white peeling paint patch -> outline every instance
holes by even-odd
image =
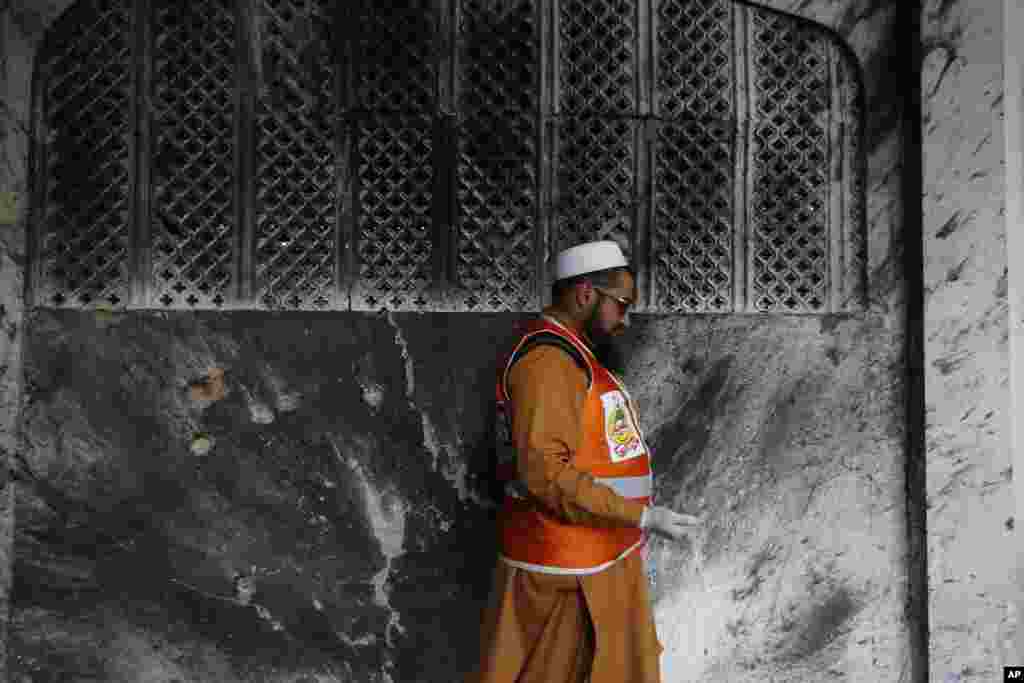
[[[437,471],[441,451],[444,447],[437,435],[434,425],[426,410],[418,410],[416,406],[410,401],[411,408],[420,412],[424,445],[431,454],[433,458],[432,465],[432,470]]]
[[[301,402],[302,397],[301,393],[293,391],[288,391],[286,382],[278,376],[271,372],[269,367],[265,369],[264,378],[267,383],[272,389],[276,397],[275,403],[277,411],[282,412],[292,412],[298,409]]]
[[[205,435],[196,435],[191,444],[191,450],[194,455],[201,456],[207,455],[213,447],[213,441],[212,437]]]
[[[277,408],[279,412],[293,412],[300,407],[302,395],[296,392],[280,394],[277,401]]]
[[[239,575],[235,577],[234,585],[235,597],[238,602],[243,605],[249,605],[255,592],[255,586],[254,577]]]
[[[348,683],[353,680],[350,673],[344,678],[339,678],[339,674],[335,673],[329,674],[320,674],[304,672],[293,678],[281,679],[275,679],[273,683]]]
[[[432,420],[426,410],[420,410],[410,401],[411,407],[420,413],[423,432],[424,444],[433,457],[432,467],[433,471],[440,471],[441,475],[456,489],[460,503],[470,499],[480,506],[489,509],[495,507],[493,503],[480,497],[467,485],[468,466],[460,456],[462,442],[460,438],[456,446],[440,440]],[[439,461],[442,451],[447,455],[447,464],[439,470]]]
[[[414,396],[415,384],[414,363],[406,340],[391,311],[389,311],[386,318],[395,331],[395,342],[399,347],[405,364],[406,386],[406,395],[409,407],[420,414],[423,434],[423,443],[433,457],[432,469],[437,472],[440,454],[444,447],[437,435],[437,431],[429,415],[426,410],[420,410],[416,404]]]
[[[428,520],[429,524],[436,525],[442,532],[446,533],[453,527],[453,520],[434,503],[428,500],[424,500],[422,504],[418,505],[416,509],[413,513],[419,517]],[[427,545],[424,538],[414,538],[413,542],[417,544],[415,550],[422,551],[427,549]]]
[[[376,636],[372,634],[368,634],[356,639],[350,638],[347,633],[335,631],[336,635],[342,642],[344,642],[351,647],[363,647],[375,644],[377,640]]]
[[[484,509],[495,509],[496,505],[491,501],[481,497],[468,484],[469,470],[467,462],[458,456],[462,449],[463,445],[460,434],[456,434],[457,443],[455,447],[445,443],[445,448],[449,455],[448,464],[442,471],[442,475],[453,485],[457,492],[460,502],[470,500]]]
[[[490,502],[480,498],[467,484],[468,474],[468,467],[466,463],[456,458],[450,458],[449,463],[443,470],[443,475],[456,488],[460,502],[470,499],[479,505],[486,507],[492,506]]]
[[[432,457],[432,471],[438,471],[442,451],[447,455],[447,464],[441,473],[456,489],[461,503],[468,499],[486,509],[491,509],[495,507],[493,503],[478,496],[467,484],[468,468],[459,456],[461,448],[461,439],[456,447],[438,438],[438,431],[427,410],[419,409],[414,398],[415,380],[413,360],[406,341],[391,312],[387,312],[387,319],[395,331],[395,340],[400,349],[405,362],[406,380],[406,395],[410,408],[420,414],[424,445]]]
[[[408,345],[400,328],[395,320],[392,312],[388,311],[386,316],[389,323],[395,331],[395,342],[400,348],[402,357],[405,363],[406,387],[406,395],[410,402],[413,398],[415,387],[414,369],[413,360],[409,352]]]
[[[379,384],[373,383],[365,383],[359,382],[363,392],[362,394],[364,402],[374,410],[379,409],[384,399],[384,390]]]
[[[387,630],[384,636],[389,648],[394,648],[393,636],[392,634],[396,632],[402,635],[407,633],[405,627],[401,625],[397,611],[391,609]]]
[[[250,402],[249,407],[250,417],[253,423],[265,425],[273,422],[275,418],[273,411],[270,407],[265,404],[258,402]]]
[[[255,608],[260,618],[269,623],[273,631],[283,631],[284,629],[282,622],[275,618],[269,610],[264,605],[255,605]]]
[[[406,631],[399,621],[397,612],[390,607],[388,581],[393,560],[405,553],[404,542],[407,508],[395,496],[377,490],[369,480],[365,468],[356,458],[344,456],[332,439],[331,444],[338,459],[348,465],[356,476],[359,485],[362,491],[366,514],[381,550],[386,559],[386,565],[373,578],[376,604],[390,611],[389,626],[387,632],[387,641],[390,648],[392,630],[396,630],[403,635]]]
[[[385,492],[378,492],[368,479],[365,468],[356,458],[342,454],[332,439],[331,443],[339,460],[348,465],[355,474],[362,491],[367,514],[384,555],[389,561],[404,554],[405,509],[394,496],[389,495]]]

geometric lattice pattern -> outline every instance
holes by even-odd
[[[375,111],[428,113],[435,110],[437,101],[437,32],[438,8],[435,0],[391,0],[384,2],[373,0],[357,0],[360,6],[356,58],[356,108]]]
[[[663,118],[677,118],[684,115],[705,119],[725,120],[734,117],[733,85],[734,81],[733,1],[729,0],[658,0],[657,49],[658,54],[656,96],[658,115]]]
[[[44,120],[48,141],[44,162],[46,173],[40,237],[40,299],[47,305],[63,306],[118,305],[127,303],[130,297],[128,268],[131,196],[130,158],[132,81],[132,51],[129,39],[130,14],[122,0],[97,0],[75,5],[51,31],[45,62]]]
[[[558,128],[557,200],[553,250],[557,251],[589,240],[608,239],[618,242],[628,256],[634,241],[634,224],[637,196],[635,145],[639,124],[636,119],[618,118],[565,119]]]
[[[426,291],[433,283],[432,258],[435,247],[432,216],[434,171],[432,153],[431,121],[425,118],[381,116],[359,121],[357,128],[357,146],[358,228],[356,252],[359,265],[358,277],[352,296],[352,306],[357,309],[422,310],[427,304]]]
[[[155,298],[162,305],[224,305],[233,281],[237,231],[235,152],[236,26],[234,3],[229,0],[211,0],[201,3],[159,0],[155,2],[156,31],[154,59],[155,145],[153,171],[154,195],[152,234],[153,238]]]
[[[538,32],[535,19],[537,0],[514,0],[497,4],[488,0],[465,0],[460,4],[458,105],[461,116],[458,131],[457,191],[458,195],[456,270],[459,303],[468,310],[524,310],[536,303],[535,284],[537,237],[537,164],[539,100],[538,65]]]
[[[658,257],[652,265],[656,297],[654,308],[661,311],[686,312],[724,312],[732,309],[733,301],[734,130],[719,123],[702,124],[696,120],[677,123],[665,123],[659,127],[656,149],[654,224],[652,228],[653,252]]]
[[[812,312],[824,310],[829,300],[829,116],[831,91],[828,45],[824,35],[788,18],[768,13],[753,13],[752,78],[756,112],[751,139],[751,156],[754,168],[750,200],[750,258],[753,280],[752,301],[756,310],[778,312]]]
[[[864,99],[857,60],[825,31],[790,17],[729,0],[560,0],[556,10],[542,0],[355,0],[341,4],[325,0],[147,0],[78,0],[48,32],[39,57],[36,170],[30,262],[35,303],[50,306],[120,305],[171,308],[220,308],[254,304],[265,309],[507,311],[537,308],[551,257],[559,250],[592,239],[613,239],[621,245],[638,271],[643,312],[816,312],[861,310],[866,302]]]
[[[560,99],[562,113],[572,115],[590,114],[613,115],[631,115],[636,113],[636,65],[637,11],[636,0],[561,0],[559,22]]]
[[[256,106],[257,159],[255,232],[257,297],[267,308],[324,309],[334,302],[338,273],[337,166],[334,128],[338,112],[335,83],[336,67],[331,50],[337,42],[330,29],[333,4],[330,0],[263,0],[262,87]]]

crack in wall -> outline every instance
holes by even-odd
[[[414,362],[406,339],[392,312],[388,310],[386,317],[395,334],[395,342],[400,350],[404,362],[406,381],[406,396],[409,407],[420,415],[424,445],[433,457],[432,470],[441,474],[455,489],[460,502],[470,500],[482,508],[488,509],[496,507],[493,503],[480,497],[467,483],[468,467],[459,457],[462,445],[461,439],[456,433],[457,446],[453,446],[439,438],[437,429],[427,410],[418,406],[415,397],[415,379]],[[447,463],[443,468],[439,468],[441,452],[447,453]]]
[[[269,624],[271,629],[290,639],[295,639],[287,630],[283,622],[274,616],[272,612],[262,603],[253,602],[251,598],[256,589],[250,576],[243,576],[236,580],[234,596],[220,595],[206,591],[194,585],[176,578],[169,578],[170,582],[181,586],[206,598],[240,606],[253,608],[259,618]]]
[[[413,359],[406,339],[392,312],[388,310],[386,317],[394,332],[394,339],[401,353],[404,364],[406,383],[406,389],[405,393],[408,404],[411,409],[420,414],[423,433],[424,444],[433,457],[432,470],[437,471],[441,448],[441,444],[432,421],[426,411],[418,408],[415,399],[415,376]]]

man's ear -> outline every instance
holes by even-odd
[[[575,287],[576,299],[577,305],[581,308],[585,308],[594,292],[592,284],[589,280],[583,280]]]

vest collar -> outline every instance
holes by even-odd
[[[542,311],[542,317],[551,322],[559,326],[564,328],[570,332],[583,343],[587,350],[593,353],[593,346],[589,338],[583,329],[583,326],[569,319],[562,313],[552,306],[549,306]]]

